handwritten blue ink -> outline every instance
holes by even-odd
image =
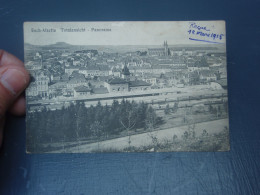
[[[190,24],[190,28],[194,28],[198,30],[200,30],[211,31],[205,27],[207,26],[200,26],[198,25],[194,22]]]
[[[192,38],[189,38],[189,40],[198,41],[206,42],[211,43],[221,44],[221,42],[217,42],[205,40],[196,39]]]
[[[198,39],[195,38],[190,38],[190,40],[201,41],[212,43],[221,43],[215,41],[219,41],[223,39],[224,34],[219,34],[212,32],[210,28],[208,28],[205,26],[199,26],[194,22],[190,24],[188,32],[189,35],[195,35],[192,37],[196,36]],[[209,39],[208,41],[198,38],[200,37],[210,38]]]

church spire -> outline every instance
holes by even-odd
[[[130,75],[130,72],[126,64],[126,62],[122,70],[122,74],[125,75]]]
[[[169,51],[167,41],[168,40],[164,41],[164,55],[167,56],[169,55]]]
[[[130,77],[130,72],[126,64],[126,62],[122,70],[121,77],[126,80],[129,81]]]

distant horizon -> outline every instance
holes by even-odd
[[[163,44],[153,44],[147,45],[149,44],[143,45],[132,45],[128,44],[124,45],[113,45],[109,44],[105,45],[92,45],[94,44],[89,45],[85,44],[83,45],[73,44],[63,41],[59,41],[54,43],[48,44],[43,44],[45,45],[28,43],[25,42],[24,44],[35,46],[50,46],[55,45],[59,43],[66,44],[72,46],[163,46]],[[198,47],[223,47],[225,46],[224,42],[223,44],[212,44],[214,43],[210,44],[208,43],[206,44],[173,44],[175,45],[171,44],[168,44],[168,46],[175,46],[179,47],[181,46]]]

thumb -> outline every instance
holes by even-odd
[[[12,55],[8,53],[1,50],[0,51],[0,147],[1,145],[2,139],[5,114],[8,109],[14,102],[24,90],[27,86],[29,82],[29,75],[27,71],[25,69],[22,62]]]

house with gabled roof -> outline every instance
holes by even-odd
[[[81,73],[85,75],[87,77],[102,76],[108,76],[109,74],[110,68],[108,66],[104,65],[99,65],[95,66],[82,67],[79,69],[79,73]]]
[[[74,90],[74,97],[78,97],[82,96],[89,95],[91,94],[91,90],[88,86],[82,85],[75,87]]]
[[[141,80],[138,80],[134,81],[130,81],[129,84],[129,90],[132,91],[141,91],[150,90],[151,88],[151,84]]]
[[[70,89],[74,88],[81,85],[87,85],[87,82],[85,78],[83,77],[74,77],[70,79],[67,83],[67,88]]]
[[[106,82],[105,83],[105,87],[108,89],[109,93],[114,92],[125,92],[129,91],[128,82],[124,79],[117,77],[115,78],[110,79]]]
[[[216,81],[217,79],[216,75],[213,71],[209,70],[201,70],[200,72],[199,70],[200,80],[203,81]]]

